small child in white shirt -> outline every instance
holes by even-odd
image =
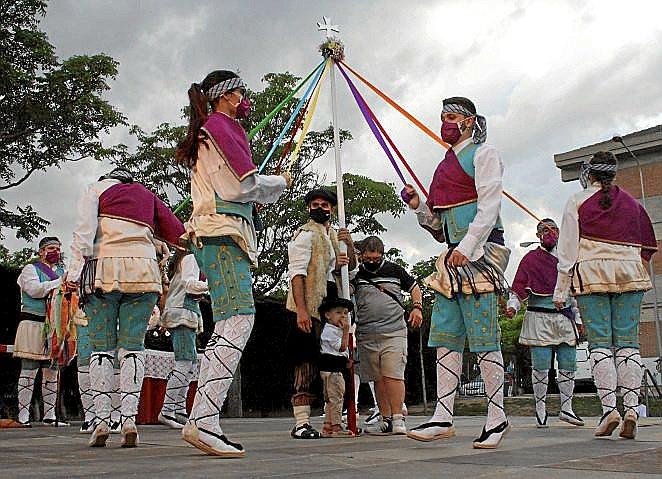
[[[341,423],[344,396],[345,392],[345,378],[342,372],[346,371],[349,357],[348,345],[349,335],[349,312],[353,310],[352,301],[341,298],[330,298],[326,297],[319,308],[320,316],[325,321],[320,340],[320,352],[319,367],[324,389],[324,397],[326,405],[325,419],[322,433],[322,437],[350,437],[354,435],[351,431],[343,430]]]

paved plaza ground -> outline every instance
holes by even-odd
[[[536,429],[530,418],[512,417],[513,428],[497,451],[480,451],[471,449],[471,441],[480,431],[483,422],[481,417],[457,417],[458,436],[450,440],[425,443],[414,441],[403,436],[377,437],[365,436],[354,439],[293,440],[289,436],[290,420],[285,418],[267,419],[226,419],[223,424],[228,437],[243,443],[248,455],[242,459],[222,459],[205,456],[179,439],[179,433],[160,426],[141,426],[141,447],[134,449],[119,449],[119,436],[114,436],[106,449],[93,449],[86,446],[87,436],[78,434],[76,427],[55,429],[36,425],[31,429],[0,430],[0,469],[2,478],[52,478],[140,477],[217,478],[291,477],[340,478],[368,477],[391,478],[399,477],[508,478],[637,478],[662,477],[662,418],[642,418],[637,440],[602,439],[593,439],[592,430],[597,418],[589,418],[585,428],[573,428],[550,418],[550,429]],[[424,421],[423,417],[408,417],[408,426],[412,427]]]

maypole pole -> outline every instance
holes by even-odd
[[[323,17],[322,22],[317,22],[318,30],[325,33],[326,41],[320,48],[322,55],[333,60],[331,63],[330,80],[333,138],[334,142],[334,154],[336,174],[336,186],[338,203],[337,208],[339,224],[339,228],[346,228],[346,223],[340,138],[338,125],[336,79],[336,61],[341,61],[344,56],[344,47],[338,39],[333,38],[332,33],[339,33],[338,25],[331,25],[329,17]],[[349,381],[347,381],[346,396],[348,400],[348,414],[347,425],[349,430],[358,436],[354,384],[354,363],[350,361],[349,374]],[[349,275],[348,266],[344,265],[341,269],[341,285],[339,296],[346,299],[350,299],[349,288]],[[354,345],[353,336],[350,334],[349,347],[351,359]],[[347,245],[343,242],[339,242],[339,248],[342,253],[347,253]]]
[[[341,151],[341,146],[338,123],[337,104],[335,55],[342,54],[342,45],[339,40],[333,38],[332,33],[339,33],[339,29],[337,25],[331,25],[328,17],[323,17],[323,22],[317,22],[318,30],[324,32],[326,37],[326,41],[325,46],[330,45],[333,47],[326,49],[323,45],[322,53],[326,58],[330,57],[334,60],[331,64],[330,78],[331,98],[332,120],[336,177],[336,184],[338,204],[337,207],[339,223],[339,228],[346,228],[346,222],[344,196],[342,164]],[[349,300],[349,275],[347,266],[341,267],[341,287],[340,296]],[[341,252],[346,253],[347,247],[344,242],[340,242],[339,247]],[[340,48],[334,51],[333,46],[337,45]]]

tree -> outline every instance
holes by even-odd
[[[286,191],[275,205],[265,205],[260,208],[260,216],[266,228],[258,232],[258,267],[255,272],[254,290],[257,297],[272,294],[283,296],[286,284],[285,275],[287,268],[287,243],[296,229],[309,219],[303,200],[304,195],[311,189],[325,183],[325,178],[312,168],[314,162],[333,147],[333,129],[329,127],[321,131],[309,131],[301,149],[298,160],[291,169],[295,185]],[[161,195],[172,208],[186,198],[190,190],[189,171],[174,164],[174,150],[178,141],[185,135],[186,127],[163,124],[149,134],[136,127],[131,128],[138,141],[138,146],[134,152],[128,152],[114,160],[115,165],[127,167],[135,173],[137,179]],[[374,181],[362,176],[345,174],[343,178],[346,198],[346,213],[351,232],[372,235],[386,230],[379,220],[379,214],[388,213],[398,216],[405,210],[392,185]],[[261,91],[251,91],[252,110],[250,117],[242,123],[248,132],[275,107],[295,86],[299,78],[289,73],[268,73],[263,79],[265,86]],[[254,162],[260,163],[285,125],[297,102],[297,98],[293,98],[274,119],[252,137],[251,146]],[[283,142],[277,149],[265,173],[276,173],[287,167],[287,154],[279,169],[281,153],[288,142]],[[340,133],[341,142],[351,139],[350,133],[344,129]],[[189,218],[190,206],[179,213],[181,219]],[[188,109],[183,109],[185,119]]]
[[[19,187],[36,172],[60,166],[64,163],[90,158],[100,160],[113,157],[120,152],[116,147],[104,147],[99,136],[112,128],[125,123],[123,115],[101,97],[109,88],[108,81],[116,77],[118,63],[105,54],[74,56],[61,62],[55,54],[55,48],[48,40],[46,34],[38,29],[40,18],[45,15],[46,4],[44,0],[0,1],[0,97],[2,104],[0,111],[0,192]],[[3,229],[14,229],[18,238],[30,240],[46,229],[49,222],[38,215],[30,205],[17,207],[15,211],[8,209],[6,201],[0,198],[0,240],[4,237]]]
[[[27,247],[17,251],[11,252],[4,246],[0,244],[0,267],[3,267],[7,269],[20,270],[27,264],[35,261],[38,257],[38,252],[32,248]]]

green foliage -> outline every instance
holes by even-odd
[[[0,112],[0,191],[17,187],[30,178],[34,172],[60,166],[66,162],[92,158],[99,160],[115,157],[121,150],[115,147],[104,147],[99,136],[114,127],[124,124],[124,117],[101,97],[109,90],[108,81],[116,77],[118,63],[105,54],[75,56],[60,62],[45,33],[38,30],[40,18],[45,14],[46,2],[39,0],[0,1],[0,97],[2,101]],[[5,228],[15,229],[17,237],[30,240],[43,231],[48,223],[29,206],[18,207],[16,212],[6,208],[6,201],[0,199],[0,240]]]
[[[254,273],[254,286],[256,295],[262,296],[269,294],[282,297],[286,286],[285,275],[287,268],[287,245],[296,229],[309,219],[303,198],[307,192],[321,184],[324,180],[312,166],[314,161],[333,148],[333,129],[329,127],[321,131],[309,131],[300,151],[299,158],[291,172],[295,185],[286,191],[276,204],[260,206],[260,216],[266,228],[258,233],[258,267]],[[131,131],[135,135],[138,145],[134,152],[128,152],[114,160],[117,165],[127,167],[136,174],[136,178],[161,196],[172,208],[189,195],[190,183],[189,171],[174,164],[174,150],[177,143],[186,134],[186,127],[163,124],[149,134],[134,126]],[[405,210],[391,185],[377,182],[361,176],[345,174],[343,178],[346,200],[347,216],[351,231],[372,235],[386,230],[377,217],[381,214],[388,212],[397,216]],[[292,74],[287,73],[269,73],[263,78],[264,90],[250,92],[252,108],[250,117],[242,123],[247,132],[270,112],[296,85],[299,79]],[[274,118],[250,140],[255,163],[260,164],[292,113],[298,99],[294,97]],[[276,151],[264,173],[275,174],[286,168],[288,158],[286,154],[280,161],[281,154],[289,140],[289,134]],[[352,138],[349,131],[340,130],[341,143]],[[190,216],[190,205],[178,215],[184,220]],[[187,118],[187,109],[183,108],[183,114]]]
[[[33,262],[37,259],[38,255],[37,251],[31,248],[25,248],[11,253],[4,245],[0,245],[0,266],[9,269],[21,270],[26,264]]]

